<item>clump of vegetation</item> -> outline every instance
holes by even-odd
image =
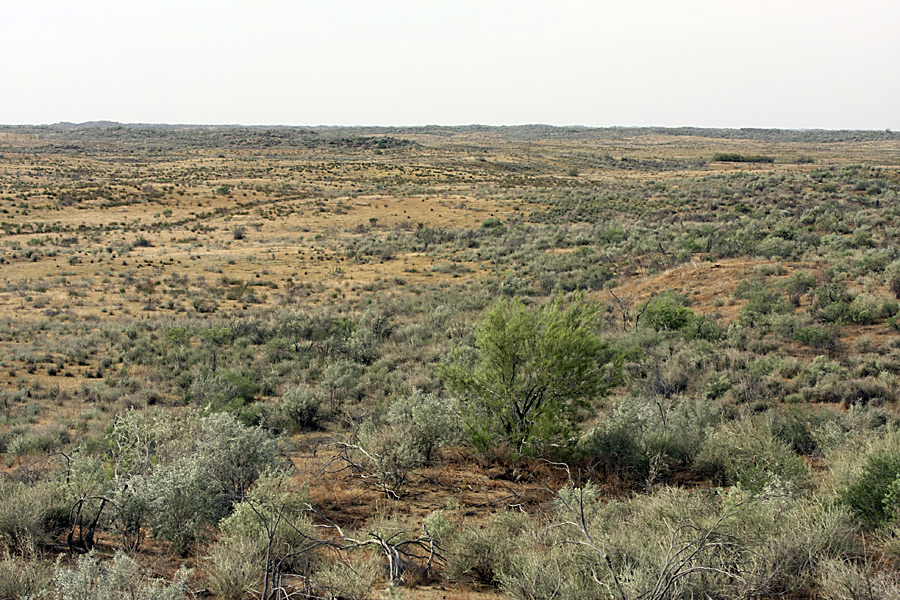
[[[498,444],[507,444],[519,454],[531,447],[567,441],[590,403],[615,382],[617,354],[613,347],[595,332],[598,307],[578,297],[566,307],[561,296],[542,306],[529,308],[520,301],[501,300],[494,304],[477,330],[473,347],[459,348],[442,370],[442,376],[449,389],[459,396],[465,427],[474,445],[483,451]]]
[[[746,155],[738,153],[725,152],[714,153],[712,160],[715,162],[728,162],[751,163],[774,163],[774,157],[763,155]]]

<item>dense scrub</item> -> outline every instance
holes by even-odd
[[[0,598],[178,598],[205,590],[219,598],[292,597],[368,598],[405,585],[482,586],[511,598],[867,598],[899,594],[900,444],[896,407],[900,378],[900,223],[897,133],[515,128],[314,129],[138,128],[102,124],[96,127],[4,128],[0,148],[0,228],[2,235],[0,442]]]

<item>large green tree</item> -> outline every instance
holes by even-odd
[[[476,447],[483,450],[499,444],[508,444],[518,453],[535,451],[541,445],[562,443],[568,438],[590,404],[607,390],[618,372],[615,352],[598,334],[596,324],[599,306],[578,296],[568,302],[559,296],[542,306],[528,307],[519,300],[500,300],[491,307],[477,328],[474,347],[457,347],[440,371],[448,389],[458,396],[466,430]]]

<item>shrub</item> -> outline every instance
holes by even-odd
[[[672,401],[664,399],[648,400],[627,398],[620,401],[608,419],[601,425],[588,432],[580,441],[580,449],[589,460],[609,470],[645,478],[665,475],[673,469],[691,465],[697,452],[701,448],[709,428],[719,421],[718,409],[706,401],[683,398]]]
[[[837,557],[823,561],[821,568],[820,583],[820,595],[823,600],[877,600],[900,597],[900,581],[894,572],[876,570],[873,565],[850,560],[842,557]]]
[[[392,425],[409,425],[414,442],[423,456],[424,464],[429,465],[436,450],[459,441],[462,433],[459,424],[459,413],[454,400],[442,398],[433,393],[417,391],[412,394],[395,400],[389,407],[386,417],[387,422]]]
[[[848,310],[848,318],[850,322],[864,325],[874,323],[876,319],[880,317],[881,311],[881,304],[878,298],[860,293],[850,304]]]
[[[784,284],[784,290],[788,293],[791,303],[796,306],[799,305],[800,299],[803,295],[807,294],[817,286],[817,280],[814,274],[810,271],[798,270],[791,274],[791,275]]]
[[[896,515],[899,506],[893,504],[897,499],[897,490],[900,485],[900,454],[889,451],[877,451],[868,455],[859,474],[840,491],[840,499],[857,516],[870,526],[881,525]]]
[[[346,558],[325,566],[317,573],[314,584],[317,588],[321,588],[326,597],[330,600],[363,600],[367,598],[381,571],[378,559],[369,552],[361,550]]]
[[[282,415],[294,430],[310,430],[319,428],[323,419],[321,401],[312,390],[305,386],[288,389],[284,394],[280,408]]]
[[[58,426],[38,429],[13,437],[8,443],[7,452],[10,458],[26,456],[36,454],[47,454],[56,450],[69,443],[71,436],[66,428]]]
[[[185,569],[180,569],[172,582],[150,581],[141,576],[138,565],[124,553],[118,552],[112,561],[104,563],[93,553],[79,556],[73,568],[63,567],[58,568],[55,577],[55,591],[60,600],[119,600],[126,597],[135,600],[180,600],[184,598],[186,581],[188,573]]]
[[[649,496],[637,496],[626,501],[599,502],[586,493],[581,501],[558,505],[558,511],[543,539],[531,544],[525,544],[510,557],[511,567],[503,571],[512,581],[504,579],[504,587],[519,590],[517,598],[551,598],[556,596],[548,593],[554,585],[562,585],[561,597],[651,598],[657,600],[664,598],[737,597],[728,565],[738,563],[745,549],[744,541],[731,534],[730,524],[722,515],[722,508],[710,495],[685,493],[674,489],[662,489]],[[532,564],[537,553],[545,555],[546,568],[536,571]],[[573,490],[576,498],[585,490]],[[561,553],[554,551],[572,545]]]
[[[12,552],[32,552],[41,544],[57,536],[67,527],[70,506],[63,488],[51,481],[42,481],[31,486],[0,477],[0,541]]]
[[[771,426],[772,435],[776,438],[789,445],[795,453],[810,456],[816,454],[818,450],[817,443],[813,435],[812,428],[823,420],[809,411],[794,410],[789,412],[785,411],[780,412],[773,418]]]
[[[448,519],[444,510],[438,509],[428,514],[423,520],[423,528],[429,536],[430,536],[441,546],[446,547],[456,533],[456,525],[452,520]]]
[[[378,425],[370,421],[365,423],[360,432],[357,452],[362,463],[377,479],[381,488],[386,494],[396,496],[401,491],[413,469],[424,465],[425,458],[420,445],[416,438],[414,426],[408,423],[398,426]]]
[[[738,153],[718,152],[713,155],[712,161],[717,162],[735,162],[758,163],[773,163],[775,158],[763,155],[745,155]]]
[[[884,275],[885,281],[890,291],[894,294],[896,298],[900,299],[900,261],[894,261],[885,268]]]
[[[666,291],[654,297],[648,302],[641,318],[641,323],[658,331],[677,331],[690,326],[695,319],[694,313],[685,306],[686,297],[671,291]]]
[[[143,479],[134,482],[141,484],[137,501],[148,505],[154,536],[171,542],[178,554],[186,555],[194,544],[205,536],[208,526],[217,522],[228,514],[234,504],[244,498],[261,473],[277,465],[277,442],[267,432],[259,428],[242,425],[235,417],[227,413],[217,413],[189,424],[180,436],[168,443],[163,457],[171,460],[160,464]]]
[[[799,343],[815,348],[822,349],[835,349],[837,342],[837,335],[835,329],[832,327],[816,325],[808,325],[796,329],[793,333],[793,339]]]
[[[42,597],[50,586],[52,578],[52,572],[51,565],[42,560],[36,559],[29,560],[20,555],[13,555],[5,550],[0,557],[0,598],[11,600],[25,600]]]
[[[774,495],[748,504],[745,509],[738,512],[730,532],[745,542],[749,551],[745,556],[740,592],[733,597],[813,597],[817,586],[817,578],[822,562],[831,559],[863,556],[864,548],[852,516],[842,509],[778,495],[776,489]]]
[[[237,411],[249,402],[253,401],[254,397],[259,391],[258,386],[249,376],[227,369],[219,371],[198,375],[191,384],[189,394],[190,400],[196,404],[205,406],[209,405],[217,410],[226,409]]]
[[[789,445],[774,436],[769,423],[762,419],[743,419],[724,424],[706,439],[695,460],[695,468],[724,484],[740,484],[742,488],[755,493],[773,485],[797,489],[806,485],[809,477],[809,471],[802,459],[793,452]]]
[[[745,325],[753,326],[764,323],[769,315],[788,314],[793,311],[792,305],[779,293],[759,283],[741,283],[735,293],[736,297],[748,300],[739,310],[740,322]]]
[[[218,494],[223,494],[230,505],[243,498],[262,472],[278,465],[278,452],[277,441],[266,431],[258,427],[249,427],[242,424],[234,416],[225,413],[211,415],[201,419],[199,436],[196,440],[194,457],[202,464],[209,482],[215,489]]]
[[[595,331],[599,307],[578,297],[566,307],[559,295],[555,300],[536,308],[529,308],[519,301],[500,300],[493,305],[477,329],[474,348],[458,348],[440,371],[449,389],[459,396],[465,427],[476,447],[482,450],[501,444],[510,444],[519,454],[536,446],[565,442],[588,405],[607,389],[612,379],[607,371],[614,370],[615,354]]]
[[[262,569],[254,560],[258,548],[254,541],[243,538],[225,538],[220,540],[209,549],[208,559],[206,570],[207,576],[206,580],[210,591],[223,600],[241,600],[247,597],[248,590],[258,587],[261,579]]]
[[[512,560],[519,545],[517,539],[521,535],[530,530],[531,524],[526,516],[514,513],[502,513],[492,517],[483,528],[467,527],[458,532],[449,551],[447,570],[447,576],[454,581],[496,586],[500,583],[499,575],[509,569],[509,561]]]
[[[207,478],[205,465],[191,457],[186,457],[176,463],[158,467],[148,479],[143,498],[149,507],[154,537],[171,542],[174,550],[181,556],[186,556],[196,542],[204,537],[207,531],[207,526],[216,522],[227,509],[227,504],[222,497]]]
[[[211,558],[208,571],[211,588],[219,595],[235,599],[243,597],[245,588],[263,581],[263,577],[288,572],[306,577],[310,577],[312,561],[311,550],[317,546],[318,540],[315,528],[305,513],[309,494],[292,483],[289,473],[281,471],[265,471],[246,498],[235,506],[234,512],[220,523],[221,536],[211,549]]]

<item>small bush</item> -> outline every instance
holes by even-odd
[[[894,572],[876,571],[871,564],[859,563],[840,557],[826,560],[821,564],[820,587],[820,595],[823,600],[880,600],[890,598],[900,598],[900,580]]]
[[[881,316],[881,303],[878,298],[864,294],[860,294],[850,303],[847,316],[850,322],[857,324],[867,325],[875,322]]]
[[[7,550],[0,557],[0,598],[11,600],[25,600],[39,598],[49,589],[52,579],[52,566],[44,561],[37,559],[28,560],[22,556],[11,555]]]
[[[248,590],[258,587],[263,570],[257,563],[250,559],[258,551],[256,542],[242,538],[228,538],[220,540],[210,548],[206,570],[207,574],[207,584],[210,591],[223,600],[241,600],[247,597]]]
[[[885,281],[890,291],[894,294],[896,298],[900,299],[900,261],[894,261],[885,268],[884,275]]]
[[[359,460],[376,476],[382,490],[386,493],[394,495],[399,493],[405,485],[411,472],[426,463],[422,448],[416,438],[414,427],[408,423],[400,426],[378,425],[370,421],[363,425],[359,438],[359,446],[365,452],[359,452]]]
[[[285,419],[294,430],[308,430],[317,429],[321,426],[323,418],[321,401],[312,390],[303,386],[290,389],[284,393],[280,410]]]
[[[137,564],[124,553],[118,552],[111,562],[103,562],[93,553],[79,556],[74,567],[62,567],[57,570],[55,578],[55,591],[59,600],[118,600],[125,598],[136,600],[183,600],[188,571],[181,569],[172,582],[151,581],[143,577]]]
[[[730,162],[753,163],[771,163],[775,162],[773,157],[762,155],[746,155],[735,153],[720,152],[714,154],[711,161],[718,162]]]
[[[380,573],[381,569],[378,559],[367,552],[361,551],[347,558],[323,567],[317,574],[314,583],[317,588],[321,588],[326,597],[330,600],[363,600],[367,598]]]
[[[759,492],[770,485],[783,485],[797,489],[808,484],[809,471],[802,459],[794,453],[789,445],[773,435],[770,425],[762,419],[743,419],[725,424],[706,439],[695,460],[695,468],[724,484],[740,484],[742,488],[754,492]]]
[[[868,455],[860,473],[841,490],[840,497],[842,502],[849,507],[854,514],[871,526],[881,525],[896,515],[899,506],[892,505],[892,500],[898,499],[895,493],[900,480],[900,454],[887,451],[879,451]]]
[[[456,404],[452,399],[439,397],[435,394],[417,391],[411,395],[399,398],[390,405],[386,418],[388,423],[394,425],[409,425],[413,440],[423,457],[425,466],[430,464],[435,451],[445,446],[459,442],[462,437],[462,430],[460,426],[460,417]]]
[[[686,299],[683,295],[668,291],[656,296],[649,301],[640,320],[641,323],[658,331],[678,331],[691,325],[695,318],[694,313],[685,306]]]
[[[309,577],[312,572],[312,549],[317,546],[316,530],[304,512],[308,501],[307,491],[297,487],[285,471],[268,471],[262,474],[254,487],[243,501],[236,505],[233,514],[220,523],[221,533],[219,540],[212,546],[208,571],[210,586],[219,596],[236,600],[243,597],[247,588],[261,581],[268,565],[269,569],[282,573],[288,572]]]
[[[70,506],[63,488],[50,481],[39,482],[33,485],[28,485],[0,477],[0,541],[12,552],[32,552],[41,544],[56,537],[68,524],[68,515]]]
[[[517,538],[531,527],[528,517],[514,513],[501,513],[491,518],[485,526],[480,528],[469,527],[458,532],[450,549],[447,568],[447,576],[453,581],[495,586],[499,584],[499,574],[508,569],[509,565],[518,547]]]
[[[817,284],[817,280],[814,274],[809,271],[800,270],[794,272],[784,284],[784,288],[787,293],[792,304],[799,305],[801,297],[814,289]]]
[[[709,402],[682,398],[672,401],[660,398],[655,401],[628,398],[619,402],[612,414],[604,423],[586,434],[580,443],[580,449],[591,463],[602,465],[608,470],[641,478],[665,476],[672,470],[691,465],[698,451],[702,446],[709,428],[719,421],[719,411]]]
[[[815,348],[822,349],[835,349],[837,342],[837,334],[833,327],[817,325],[809,325],[798,328],[794,331],[792,336],[795,341],[801,344]]]

